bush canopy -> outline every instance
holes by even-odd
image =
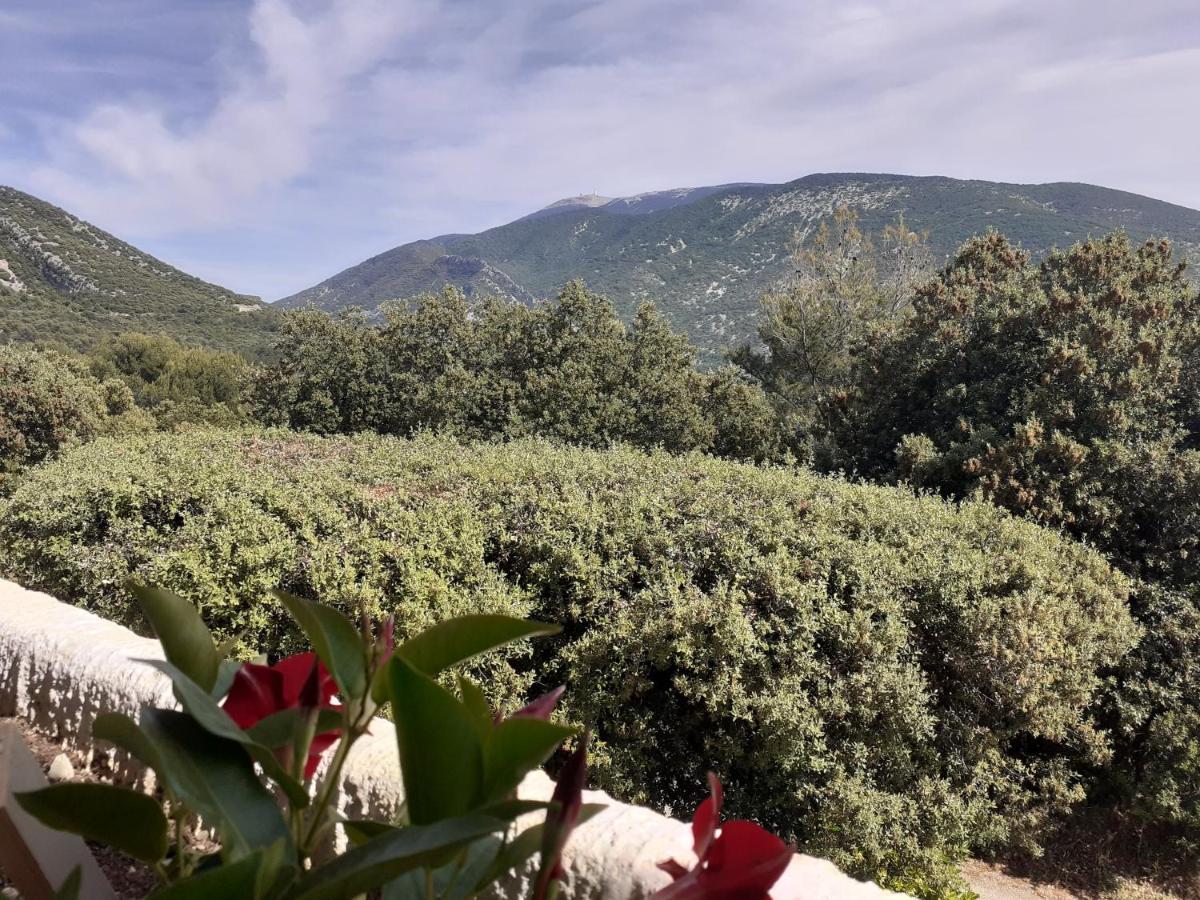
[[[908,871],[975,848],[1013,846],[1029,841],[1044,818],[1080,799],[1086,773],[1108,756],[1108,739],[1089,714],[1104,672],[1118,664],[1137,638],[1126,604],[1127,581],[1093,551],[988,505],[946,501],[794,471],[620,448],[602,453],[528,440],[467,447],[444,438],[316,437],[283,432],[194,432],[96,440],[31,473],[0,511],[3,574],[137,627],[141,619],[122,586],[130,575],[195,600],[218,639],[241,634],[240,653],[284,654],[303,648],[302,637],[265,593],[276,586],[354,614],[395,615],[402,636],[459,613],[489,611],[556,622],[564,633],[529,655],[508,655],[485,673],[497,702],[517,703],[531,685],[571,684],[567,716],[594,731],[597,778],[623,797],[674,810],[690,808],[705,770],[712,767],[730,786],[731,812],[751,817],[859,874]]]

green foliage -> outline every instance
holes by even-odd
[[[205,424],[230,427],[245,423],[246,417],[241,408],[241,393],[251,370],[242,357],[234,353],[185,347],[167,335],[123,333],[106,339],[89,354],[91,370],[100,379],[121,381],[128,386],[137,405],[153,414],[160,428],[169,429],[185,424]]]
[[[316,311],[306,310],[284,316],[278,343],[279,359],[258,374],[250,396],[257,417],[268,425],[285,425],[322,434],[352,433],[377,427],[381,408],[385,400],[384,385],[387,377],[379,349],[378,333],[361,314],[351,311],[335,318]]]
[[[137,599],[161,644],[167,660],[206,692],[211,691],[217,682],[220,666],[220,656],[213,644],[210,633],[192,604],[172,593],[155,588],[131,585],[130,590]]]
[[[17,795],[18,802],[25,811],[51,827],[72,832],[93,840],[103,840],[111,846],[141,861],[153,864],[166,854],[168,846],[167,821],[157,801],[141,792],[100,783],[62,783],[35,792]]]
[[[371,431],[408,436],[425,429],[444,431],[469,439],[495,440],[537,435],[599,448],[620,442],[675,451],[706,450],[741,458],[762,459],[778,454],[779,445],[773,413],[762,392],[731,369],[705,375],[695,370],[695,351],[683,336],[674,334],[652,306],[641,306],[631,326],[622,325],[608,301],[572,282],[553,304],[531,309],[520,304],[489,301],[473,307],[457,289],[419,298],[414,309],[393,305],[383,326],[373,326],[358,312],[334,318],[311,309],[287,316],[276,362],[260,374],[255,390],[258,413],[263,422],[326,434]]]
[[[875,880],[886,889],[919,898],[936,898],[940,900],[979,900],[979,896],[966,883],[960,870],[959,862],[943,854],[934,854],[924,866],[885,865],[878,870]]]
[[[841,466],[874,479],[906,481],[954,497],[980,497],[1094,543],[1139,582],[1132,609],[1145,627],[1140,647],[1124,664],[1106,704],[1118,745],[1104,790],[1120,788],[1134,806],[1194,827],[1200,820],[1200,795],[1196,791],[1200,694],[1195,690],[1200,654],[1185,634],[1194,627],[1200,567],[1200,456],[1196,448],[1196,363],[1200,347],[1200,300],[1165,240],[1135,246],[1121,233],[1052,253],[1038,265],[996,233],[967,242],[946,268],[916,293],[913,315],[892,332],[878,335],[859,360],[850,390],[829,400]]]
[[[7,265],[0,269],[0,341],[42,343],[50,340],[77,351],[90,349],[106,336],[130,330],[169,334],[189,344],[239,352],[253,358],[260,356],[269,344],[279,315],[258,298],[240,295],[190,276],[56,207],[14,189],[0,185],[0,257]]]
[[[792,256],[796,272],[781,290],[766,293],[762,299],[758,331],[761,347],[743,346],[733,353],[731,358],[761,383],[796,432],[796,441],[808,457],[823,457],[820,403],[823,396],[846,385],[854,360],[873,331],[891,326],[906,312],[915,285],[932,267],[926,238],[907,229],[902,215],[882,231],[877,243],[859,229],[857,212],[840,206],[830,220],[823,220],[807,243],[798,233]]]
[[[1122,234],[1078,245],[1035,266],[998,234],[968,242],[942,274],[918,291],[912,317],[893,335],[882,337],[862,362],[837,435],[849,466],[875,477],[898,477],[962,496],[979,492],[1003,506],[1049,524],[1062,525],[1117,551],[1131,529],[1126,518],[1147,504],[1131,497],[1117,499],[1112,493],[1131,490],[1111,477],[1114,469],[1153,465],[1157,456],[1173,454],[1178,441],[1183,363],[1200,341],[1200,304],[1165,242],[1133,248]],[[1123,556],[1128,562],[1143,562],[1144,552]]]
[[[1138,587],[1134,608],[1145,634],[1133,652],[1123,660],[1113,677],[1113,688],[1104,696],[1104,718],[1117,736],[1118,753],[1106,787],[1115,798],[1126,801],[1145,819],[1153,823],[1172,825],[1179,831],[1181,848],[1195,858],[1200,851],[1200,590],[1145,584]]]
[[[101,382],[91,377],[77,361],[52,351],[42,351],[0,346],[0,488],[13,475],[26,467],[52,456],[60,450],[103,433],[136,430],[144,424],[133,409],[133,402],[128,390],[118,382]]]
[[[516,705],[530,681],[571,684],[569,717],[594,731],[597,773],[605,786],[626,797],[687,810],[708,767],[723,775],[737,810],[862,874],[927,872],[972,847],[1013,847],[1030,841],[1043,820],[1080,799],[1086,772],[1108,758],[1109,744],[1090,714],[1104,673],[1118,666],[1137,636],[1125,606],[1127,583],[1090,550],[983,504],[953,506],[899,489],[853,485],[799,471],[762,469],[701,457],[618,449],[601,453],[531,441],[467,447],[445,439],[198,433],[95,441],[36,471],[0,511],[4,574],[133,624],[140,621],[121,585],[130,575],[194,598],[218,640],[242,632],[245,652],[298,650],[304,642],[265,591],[278,583],[299,596],[321,598],[352,616],[396,614],[399,634],[410,634],[458,613],[498,612],[559,623],[564,631],[530,656],[518,651],[472,663],[502,705]]]

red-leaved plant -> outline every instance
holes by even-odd
[[[192,603],[161,589],[132,587],[163,647],[165,660],[145,660],[169,676],[181,709],[144,708],[136,721],[119,713],[97,716],[92,735],[116,744],[155,772],[159,796],[105,784],[69,782],[16,796],[26,810],[48,825],[106,844],[152,866],[161,881],[154,900],[226,897],[253,900],[337,900],[368,895],[386,900],[466,900],[490,888],[505,875],[540,855],[531,900],[552,900],[565,876],[562,855],[573,828],[603,807],[581,802],[586,778],[587,735],[549,720],[564,690],[557,688],[505,718],[491,710],[479,685],[459,674],[455,692],[443,685],[446,670],[517,640],[557,632],[555,625],[483,614],[450,619],[397,644],[390,619],[378,631],[365,619],[358,627],[332,607],[275,591],[314,648],[267,665],[226,660]],[[729,822],[719,829],[720,785],[713,777],[713,797],[700,806],[693,825],[699,862],[690,873],[674,862],[663,867],[677,879],[658,898],[762,898],[786,865],[783,843],[749,823]],[[348,820],[337,814],[334,795],[350,750],[385,704],[390,704],[405,795],[404,807],[392,821]],[[574,736],[577,746],[563,765],[550,803],[518,799],[519,782]],[[187,839],[187,824],[197,818],[215,832],[220,850],[208,853]],[[319,853],[340,826],[353,846],[339,855]],[[78,869],[57,894],[66,900],[78,895]],[[518,818],[541,811],[544,822],[519,831]]]
[[[337,686],[325,666],[313,651],[286,657],[270,667],[246,662],[239,668],[228,693],[221,706],[240,729],[249,730],[274,714],[289,710],[313,709],[337,712],[337,707],[331,702],[337,691]],[[307,780],[312,778],[323,753],[337,741],[342,731],[338,727],[312,736],[302,776]],[[291,761],[286,754],[281,761],[289,768]],[[290,755],[291,747],[285,745],[280,752]]]
[[[697,863],[689,870],[673,859],[660,863],[658,867],[672,876],[673,882],[654,894],[652,900],[767,900],[771,888],[786,869],[796,849],[754,823],[743,820],[734,820],[721,824],[720,815],[723,802],[723,789],[717,776],[710,772],[708,776],[711,794],[697,808],[693,816],[692,829]]]

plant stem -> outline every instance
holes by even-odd
[[[183,810],[177,805],[172,808],[175,826],[176,848],[176,869],[178,877],[181,881],[187,875],[185,858],[185,845],[183,828],[185,815]]]
[[[352,745],[364,731],[367,723],[356,720],[346,727],[339,743],[332,762],[326,774],[322,788],[312,805],[313,814],[303,840],[299,842],[298,850],[302,857],[309,855],[313,844],[320,833],[325,810],[340,779],[340,774]],[[351,717],[347,710],[347,721]]]
[[[465,868],[466,862],[470,852],[470,847],[469,847],[460,852],[455,862],[454,870],[443,892],[443,896],[451,896]]]

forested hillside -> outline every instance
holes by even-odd
[[[754,336],[758,296],[790,275],[789,258],[796,237],[804,238],[840,205],[858,208],[864,228],[875,231],[902,214],[911,229],[927,232],[935,260],[942,261],[965,239],[993,227],[1036,254],[1123,227],[1135,239],[1169,234],[1185,256],[1200,250],[1200,212],[1121,191],[1081,184],[1018,185],[945,178],[866,174],[812,175],[783,185],[741,184],[689,192],[666,192],[597,204],[602,198],[575,198],[509,224],[474,235],[451,235],[404,245],[376,256],[280,302],[288,309],[311,305],[330,311],[355,305],[371,310],[386,300],[411,297],[452,283],[471,295],[493,294],[526,302],[552,296],[569,280],[578,279],[610,298],[621,316],[629,321],[641,301],[654,300],[669,323],[696,342],[708,362],[718,361],[721,350]]]
[[[259,298],[237,294],[179,271],[67,212],[12,188],[0,186],[0,341],[49,342],[80,349],[93,346],[106,335],[128,331],[168,334],[184,343],[237,351],[254,358],[266,347],[277,320],[273,310]]]

